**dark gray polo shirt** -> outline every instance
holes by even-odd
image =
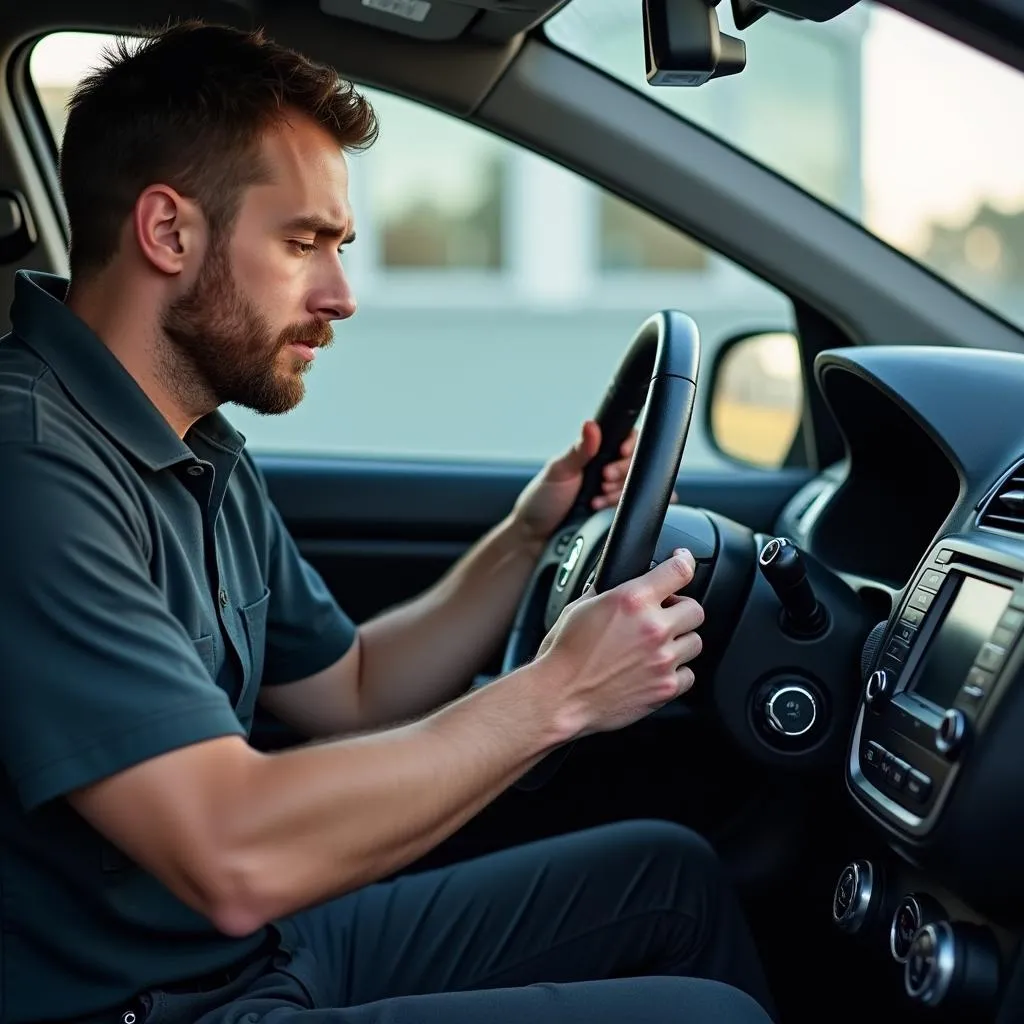
[[[264,936],[225,937],[89,827],[61,796],[164,752],[214,737],[248,734],[258,688],[305,678],[338,660],[352,644],[356,629],[297,550],[268,497],[264,481],[243,448],[244,440],[218,412],[202,419],[182,442],[104,344],[63,303],[67,281],[48,275],[18,272],[11,333],[0,341],[0,1021],[7,1024],[66,1018],[113,1006],[149,986],[208,973],[235,962],[262,942]]]

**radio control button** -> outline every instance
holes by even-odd
[[[936,595],[932,592],[919,588],[914,591],[911,597],[909,604],[910,608],[916,609],[925,612],[929,609]]]
[[[986,690],[992,679],[992,674],[977,667],[972,667],[969,671],[966,678],[965,685],[978,687]]]
[[[941,549],[936,556],[934,561],[938,564],[946,564],[951,560],[953,552],[949,549]]]
[[[917,609],[912,608],[908,605],[904,610],[901,617],[902,622],[914,627],[920,626],[924,617],[924,613]]]
[[[1009,607],[1003,614],[999,622],[999,626],[1013,631],[1015,634],[1024,624],[1024,612]]]
[[[972,684],[964,684],[960,692],[961,697],[966,699],[967,702],[972,705],[982,700],[985,695],[985,691],[982,687]]]
[[[916,627],[905,621],[900,621],[895,628],[893,636],[900,641],[908,645],[912,643],[916,635],[917,631]]]
[[[890,643],[885,651],[885,655],[901,663],[904,661],[909,650],[908,645],[902,641],[894,638]]]
[[[990,643],[985,643],[982,647],[976,659],[976,665],[983,669],[994,671],[998,669],[1002,664],[1006,654],[1005,649],[994,644]]]
[[[939,590],[944,578],[944,573],[933,569],[924,572],[920,581],[920,586],[933,590]]]
[[[1003,626],[998,626],[994,631],[991,639],[994,644],[1004,648],[1008,648],[1012,646],[1016,638],[1016,630]]]
[[[883,765],[882,773],[887,779],[891,786],[897,789],[902,788],[907,778],[910,768],[909,764],[890,754],[887,760],[888,772]]]
[[[908,773],[905,788],[906,793],[922,804],[926,802],[931,792],[932,786],[932,781],[930,777],[916,769],[911,768]]]

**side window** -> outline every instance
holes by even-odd
[[[351,157],[351,193],[359,239],[347,252],[346,265],[360,304],[357,316],[337,327],[337,341],[308,375],[306,400],[284,417],[260,417],[238,408],[225,410],[255,451],[319,455],[515,461],[545,459],[571,442],[583,418],[592,414],[633,331],[655,310],[671,307],[690,313],[702,331],[702,389],[683,464],[694,469],[724,469],[742,462],[768,467],[780,465],[796,432],[796,422],[762,436],[762,420],[737,401],[710,405],[711,370],[721,344],[740,335],[794,330],[792,306],[781,293],[684,234],[556,164],[439,112],[377,90],[365,90],[381,117],[381,136],[371,151]],[[62,135],[67,96],[111,39],[93,34],[57,33],[38,42],[32,57],[30,72],[57,142]],[[774,374],[788,376],[799,405],[799,364],[783,352]],[[733,392],[746,381],[742,364],[730,377]]]

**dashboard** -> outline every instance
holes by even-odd
[[[892,857],[854,857],[841,873],[833,895],[832,917],[845,932],[884,934],[912,1001],[972,1021],[1024,1019],[1021,1003],[1005,1004],[1005,987],[1019,953],[1024,907],[1024,520],[1024,356],[992,351],[909,346],[845,349],[822,353],[815,362],[816,382],[846,442],[847,457],[802,488],[782,511],[777,531],[841,578],[875,610],[878,618],[861,653],[860,693],[845,742],[844,775],[849,798]]]

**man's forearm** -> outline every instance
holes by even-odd
[[[264,755],[248,774],[246,789],[252,798],[233,801],[239,812],[226,820],[223,849],[242,853],[228,858],[247,865],[246,895],[219,916],[218,926],[231,933],[248,933],[268,921],[352,890],[394,872],[437,845],[488,804],[550,750],[570,738],[571,724],[560,721],[559,709],[550,696],[556,688],[555,669],[538,661],[416,723],[376,734]]]
[[[358,706],[360,726],[373,727],[419,716],[464,691],[507,632],[522,593],[542,548],[510,517],[484,536],[437,584],[415,600],[387,612],[360,627],[361,657]]]

